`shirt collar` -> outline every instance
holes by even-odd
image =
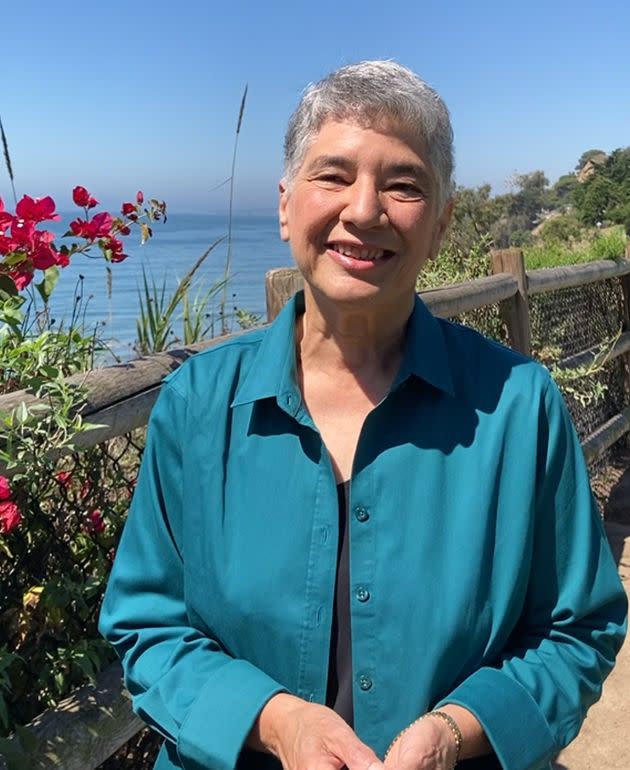
[[[304,293],[300,291],[290,299],[275,320],[266,330],[251,369],[237,390],[231,406],[237,406],[267,398],[275,398],[287,405],[298,404],[301,399],[296,379],[295,324],[296,318],[304,312]],[[416,296],[413,310],[409,319],[403,361],[392,387],[393,391],[413,375],[454,397],[454,388],[447,348],[439,321],[432,315],[418,296]]]

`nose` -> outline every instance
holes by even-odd
[[[350,224],[361,229],[366,229],[383,226],[388,222],[387,215],[379,190],[371,179],[357,179],[346,188],[346,197],[345,204],[340,214],[340,220],[346,225]]]

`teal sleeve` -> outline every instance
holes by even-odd
[[[100,631],[113,645],[122,662],[126,685],[132,696],[133,708],[142,719],[176,745],[181,764],[187,770],[228,770],[234,767],[245,740],[258,714],[268,699],[283,688],[258,668],[243,660],[232,658],[223,651],[219,643],[194,627],[186,607],[182,541],[185,522],[185,493],[182,480],[182,449],[180,438],[184,433],[186,401],[172,385],[166,383],[151,416],[145,451],[131,508],[117,552],[100,617]]]
[[[609,674],[626,632],[627,600],[590,489],[582,451],[561,396],[551,381],[545,392],[541,412],[537,488],[534,506],[534,528],[530,576],[524,608],[508,645],[494,666],[481,667],[438,704],[453,703],[467,708],[479,719],[504,770],[540,770],[577,735],[589,706],[600,697],[603,679]]]

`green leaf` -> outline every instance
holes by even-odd
[[[25,727],[16,724],[16,734],[18,735],[21,745],[25,752],[32,753],[37,747],[37,739],[31,731]]]
[[[17,288],[11,278],[4,274],[0,274],[0,300],[5,299],[3,295],[10,296],[16,296],[18,293]]]
[[[60,271],[55,265],[45,270],[43,280],[35,286],[46,305],[59,279]]]
[[[8,728],[9,722],[9,715],[7,706],[4,697],[0,693],[0,722],[5,730]]]

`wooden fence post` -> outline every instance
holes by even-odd
[[[528,297],[527,276],[525,271],[523,253],[521,249],[515,248],[492,251],[492,269],[494,274],[509,273],[514,276],[518,284],[518,291],[514,296],[500,303],[500,310],[503,320],[507,327],[509,341],[512,348],[526,355],[531,355],[531,328]]]
[[[265,280],[266,301],[267,309],[267,321],[272,322],[293,294],[303,288],[303,279],[301,273],[295,268],[280,268],[271,270],[266,273]]]

